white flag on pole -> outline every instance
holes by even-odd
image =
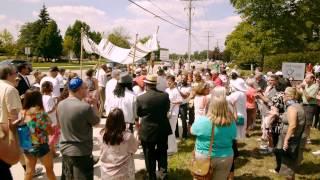
[[[82,40],[82,44],[84,49],[87,53],[92,54],[94,53],[99,55],[100,53],[98,45],[85,34],[84,33]]]

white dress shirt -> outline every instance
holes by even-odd
[[[108,103],[109,100],[108,100],[111,95],[113,95],[113,92],[117,84],[117,80],[113,78],[111,79],[107,82],[105,88],[106,86],[105,91],[105,103]]]
[[[133,92],[129,90],[126,87],[125,92],[125,96],[123,97],[118,97],[113,94],[114,93],[110,94],[109,93],[108,104],[106,100],[105,107],[106,112],[107,116],[114,108],[119,108],[123,111],[124,115],[125,122],[128,123],[134,123],[135,119],[137,118],[136,101],[136,97]]]
[[[176,87],[172,89],[168,88],[164,91],[167,93],[168,93],[170,101],[170,112],[172,116],[178,116],[179,112],[179,110],[180,104],[176,104],[178,103],[182,103],[183,99],[179,92],[177,88]]]
[[[107,81],[107,76],[106,72],[102,69],[101,68],[97,71],[96,76],[97,81],[98,79],[98,86],[101,87],[106,87]]]

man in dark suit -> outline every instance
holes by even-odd
[[[28,75],[30,74],[29,69],[27,64],[19,64],[17,68],[18,72],[18,76],[19,80],[18,82],[17,89],[19,92],[20,97],[24,97],[23,96],[27,90],[31,88],[31,85],[29,80],[27,76]]]
[[[139,130],[139,134],[144,155],[146,167],[148,172],[148,180],[156,180],[156,160],[158,163],[159,175],[161,179],[167,179],[167,158],[168,140],[168,136],[172,133],[167,114],[169,110],[170,106],[170,102],[168,94],[164,93],[160,91],[156,90],[157,76],[153,75],[148,75],[144,81],[146,85],[146,93],[143,94],[137,97],[137,113],[140,118],[141,116],[141,125]]]

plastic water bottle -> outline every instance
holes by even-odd
[[[25,124],[21,125],[19,125],[18,128],[18,135],[19,139],[20,147],[25,150],[30,150],[32,147],[32,143],[31,138],[30,131],[29,127]]]

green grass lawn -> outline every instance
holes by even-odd
[[[261,137],[261,131],[257,126],[256,129],[252,132],[250,137],[243,141],[238,142],[239,149],[240,155],[236,161],[235,179],[242,180],[252,180],[250,179],[263,180],[284,179],[284,178],[275,174],[268,172],[268,169],[273,169],[275,166],[275,158],[273,154],[268,155],[264,155],[259,152],[259,147],[260,143],[257,139]],[[181,141],[179,144],[179,152],[173,156],[169,157],[168,163],[169,169],[169,179],[178,180],[192,180],[192,177],[188,169],[188,165],[190,161],[191,157],[191,153],[194,147],[194,139],[190,139],[185,141]],[[318,150],[320,150],[320,131],[313,129],[311,132],[311,136],[312,144],[308,144],[304,152],[304,159],[297,174],[296,179],[320,179],[320,156],[314,156],[311,152]],[[141,171],[136,174],[137,179],[142,179],[146,171]]]

